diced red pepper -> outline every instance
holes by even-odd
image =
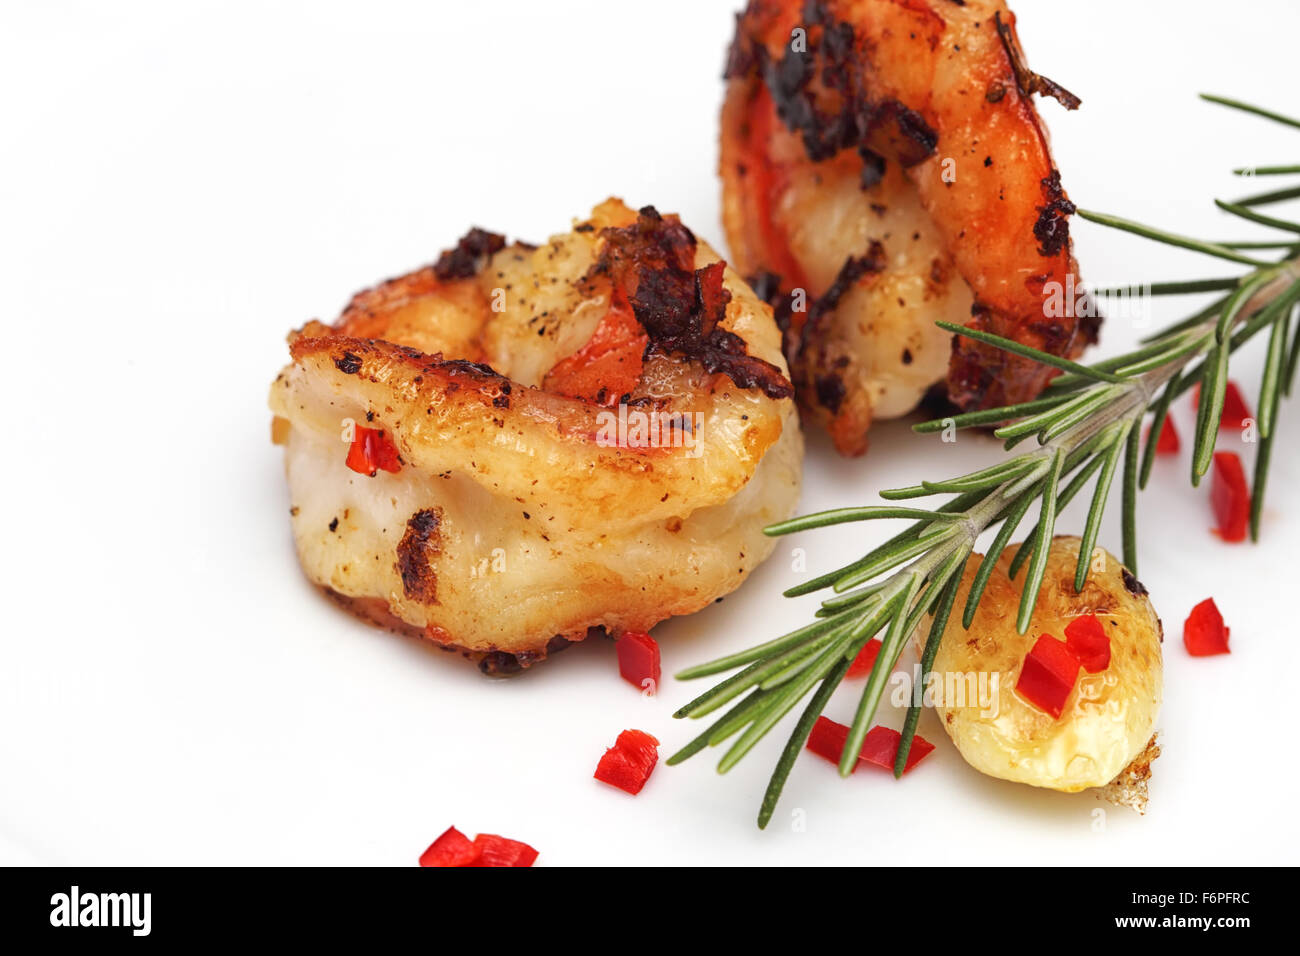
[[[1211,501],[1218,524],[1217,530],[1220,537],[1227,542],[1240,542],[1246,539],[1251,505],[1251,498],[1240,457],[1234,452],[1215,452],[1211,488]]]
[[[1226,627],[1214,600],[1210,598],[1201,602],[1194,607],[1185,622],[1184,629],[1184,645],[1191,656],[1209,656],[1231,652],[1229,646],[1230,628]]]
[[[480,867],[531,867],[539,854],[537,850],[525,843],[491,834],[479,834],[474,842],[479,851],[478,858],[470,865]]]
[[[839,764],[850,728],[823,716],[819,716],[816,721],[805,745],[807,749],[835,764]]]
[[[1238,429],[1244,427],[1253,416],[1236,383],[1229,380],[1226,384],[1223,410],[1220,421],[1220,428],[1231,428]]]
[[[616,643],[619,670],[622,677],[640,689],[656,693],[661,679],[661,665],[660,650],[657,643],[649,634],[642,632],[625,632]],[[647,680],[653,681],[651,685],[645,685]]]
[[[398,450],[383,430],[372,429],[357,425],[355,429],[354,438],[350,446],[346,460],[347,467],[356,472],[373,477],[379,469],[394,473],[400,472],[401,462]]]
[[[616,741],[615,747],[628,755],[629,759],[648,777],[657,763],[659,741],[651,735],[638,730],[631,729],[621,732]]]
[[[851,679],[865,676],[869,674],[873,668],[877,657],[882,647],[880,639],[873,638],[865,644],[848,669],[846,677]]]
[[[645,785],[646,780],[632,760],[622,751],[615,747],[606,750],[599,762],[594,774],[594,778],[633,795],[638,794]]]
[[[1055,718],[1059,718],[1077,679],[1080,663],[1070,651],[1065,642],[1045,634],[1040,636],[1023,663],[1015,690],[1027,701]]]
[[[860,754],[859,761],[875,765],[893,771],[901,742],[901,732],[881,726],[875,726],[867,733]],[[918,735],[914,735],[903,773],[908,772],[918,762],[934,750],[934,745]]]
[[[594,778],[635,795],[641,791],[657,763],[659,740],[639,730],[624,730],[619,736],[613,748],[608,748],[598,763]]]
[[[1226,383],[1225,390],[1224,403],[1219,425],[1220,429],[1239,429],[1245,427],[1247,420],[1253,419],[1253,415],[1243,397],[1237,384],[1231,380]],[[1197,385],[1195,401],[1199,407],[1201,385]]]
[[[1065,628],[1066,647],[1088,673],[1097,673],[1108,669],[1111,656],[1110,640],[1100,620],[1094,615],[1083,615],[1072,620]]]
[[[622,292],[614,292],[608,310],[596,327],[590,339],[576,352],[558,362],[545,377],[544,386],[552,392],[593,402],[605,406],[616,406],[626,394],[634,389],[643,372],[643,356],[649,338]]]
[[[1160,455],[1176,455],[1180,448],[1180,440],[1172,419],[1167,416],[1162,423],[1161,429],[1156,441],[1155,454]]]
[[[480,856],[480,847],[454,827],[450,827],[433,842],[419,858],[419,866],[424,867],[460,867],[472,865]]]
[[[854,772],[859,764],[866,763],[892,770],[901,740],[901,733],[878,725],[872,728],[865,737]],[[806,744],[807,749],[838,765],[850,730],[847,726],[820,715],[815,723]],[[934,746],[919,735],[914,735],[904,772],[908,771],[933,750]]]

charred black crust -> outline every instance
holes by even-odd
[[[814,383],[818,403],[833,414],[837,413],[843,401],[846,391],[842,376],[836,372],[832,371],[815,376]]]
[[[880,182],[883,178],[886,166],[886,159],[866,146],[859,146],[858,151],[863,162],[863,166],[860,176],[860,184],[862,189],[866,190]]]
[[[1056,257],[1069,245],[1069,228],[1068,217],[1076,211],[1075,205],[1065,197],[1058,170],[1053,169],[1050,175],[1040,181],[1046,203],[1039,207],[1039,214],[1033,228],[1034,236],[1039,242],[1038,253],[1045,257]]]
[[[954,407],[960,410],[982,405],[986,394],[995,386],[998,367],[984,361],[974,361],[963,347],[967,340],[955,334],[951,342],[952,358],[946,382],[946,397],[950,402],[955,398]],[[993,312],[988,306],[977,300],[970,305],[971,321],[967,323],[968,327],[985,328]]]
[[[995,12],[994,19],[999,36],[1009,59],[1021,94],[1026,97],[1035,94],[1052,97],[1068,110],[1077,109],[1081,104],[1080,98],[1048,78],[1030,70],[1024,61],[1022,53],[1011,32],[1010,26],[1002,21],[1000,12]]]
[[[1103,317],[1089,296],[1089,307],[1083,309],[1077,321],[1077,333],[1082,335],[1083,341],[1086,345],[1094,345],[1098,342],[1100,329],[1103,321]]]
[[[794,358],[800,357],[817,338],[822,324],[827,316],[834,311],[845,294],[865,275],[882,271],[887,263],[883,244],[873,239],[865,255],[847,258],[826,292],[810,306],[807,318],[802,327]]]
[[[806,31],[806,49],[795,50],[793,44],[786,44],[778,59],[747,29],[762,16],[756,3],[739,17],[725,72],[727,78],[758,76],[767,88],[783,123],[801,137],[807,156],[815,162],[828,159],[845,149],[859,149],[865,162],[863,188],[874,185],[883,171],[883,153],[908,166],[916,164],[934,153],[939,137],[921,115],[896,100],[872,96],[852,24],[834,19],[825,0],[807,0],[803,9],[803,27]]]
[[[724,80],[751,75],[756,70],[755,46],[744,29],[744,11],[735,14],[736,25],[731,44],[729,46],[723,74]]]
[[[555,654],[567,649],[574,642],[561,635],[556,635],[548,641],[544,650],[536,651],[522,651],[515,653],[500,651],[492,651],[485,653],[478,663],[479,670],[487,677],[508,677],[516,675]]]
[[[747,282],[757,297],[775,307],[781,288],[781,281],[780,276],[766,270],[747,278]]]
[[[362,361],[361,357],[349,351],[345,351],[342,355],[333,359],[334,364],[339,371],[345,374],[357,374],[362,366]]]
[[[790,294],[780,296],[774,307],[774,313],[783,332],[785,347],[797,388],[803,393],[805,403],[810,397],[833,416],[838,413],[847,393],[843,375],[849,363],[847,356],[834,355],[823,331],[824,322],[843,298],[863,276],[881,271],[886,263],[885,250],[881,243],[873,240],[865,255],[847,258],[826,292],[811,305],[802,326],[796,329],[793,320]]]
[[[404,595],[409,599],[424,604],[437,604],[436,587],[437,579],[430,560],[440,552],[440,536],[441,512],[439,508],[417,510],[408,520],[405,533],[396,548],[397,558],[396,567],[402,579]]]
[[[884,246],[874,240],[865,255],[847,258],[826,292],[811,304],[802,326],[794,323],[793,292],[782,292],[780,277],[770,272],[761,272],[749,280],[754,293],[772,306],[775,320],[783,335],[783,349],[789,361],[797,388],[815,396],[817,403],[835,415],[847,393],[842,374],[847,361],[842,355],[837,361],[831,356],[821,333],[823,323],[855,283],[865,275],[881,271],[887,262]]]
[[[919,113],[895,99],[882,101],[873,116],[868,134],[869,140],[876,149],[888,149],[903,166],[913,166],[934,154],[938,141],[938,134]]]
[[[1121,567],[1121,574],[1125,588],[1132,594],[1136,596],[1143,596],[1149,593],[1145,586],[1125,567]]]
[[[462,359],[442,359],[440,353],[433,356],[437,360],[436,367],[463,373],[478,379],[484,379],[496,383],[503,383],[504,391],[508,394],[509,379],[499,373],[489,365]]]
[[[459,240],[455,247],[443,252],[433,267],[434,272],[439,280],[447,280],[468,278],[478,274],[488,257],[505,247],[504,236],[475,227]]]
[[[649,339],[645,353],[677,356],[699,362],[707,372],[724,374],[740,388],[756,388],[775,400],[792,396],[794,388],[777,367],[747,353],[744,340],[720,326],[731,294],[723,285],[724,263],[718,262],[697,270],[693,268],[696,246],[695,236],[673,216],[663,217],[652,207],[643,207],[633,225],[602,229],[603,244],[600,255],[588,276],[606,275],[627,299]]]
[[[932,385],[927,389],[920,402],[917,409],[925,418],[930,419],[944,418],[953,416],[961,410],[949,399],[946,381],[941,381]]]
[[[459,387],[454,380],[464,376],[475,389],[496,388],[496,394],[492,400],[492,405],[497,408],[507,409],[511,407],[510,397],[512,388],[510,379],[486,364],[462,359],[444,359],[441,353],[434,353],[432,362],[424,366],[426,371],[444,371],[449,373],[453,380],[451,390]]]
[[[418,385],[423,379],[423,374],[443,374],[450,380],[445,389],[448,395],[458,392],[463,388],[490,400],[494,407],[504,409],[511,408],[512,382],[487,364],[461,359],[445,359],[441,352],[429,354],[412,347],[376,339],[348,339],[351,349],[330,355],[334,365],[343,373],[368,377],[370,381],[378,381],[378,371],[373,371],[367,376],[362,374],[366,362],[373,358],[383,363],[392,357],[384,353],[389,350],[417,364],[421,374],[415,375],[414,382]],[[371,411],[367,420],[374,419]],[[300,341],[312,342],[311,338]]]
[[[494,677],[503,677],[515,675],[523,670],[524,665],[519,659],[517,655],[501,651],[493,651],[485,654],[478,662],[479,669],[485,676]]]

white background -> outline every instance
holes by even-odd
[[[658,772],[637,799],[590,780],[597,758],[625,726],[658,734],[666,755],[699,730],[668,715],[701,688],[670,682],[652,702],[619,679],[609,643],[579,646],[519,679],[494,683],[457,658],[364,626],[327,603],[303,580],[292,550],[280,450],[269,443],[265,392],[285,358],[284,333],[311,317],[333,318],[352,291],[428,261],[474,223],[536,241],[610,194],[672,212],[719,245],[715,124],[734,1],[479,3],[433,4],[7,4],[0,20],[0,305],[4,316],[3,620],[0,645],[0,861],[87,864],[409,864],[446,825],[521,838],[541,849],[541,864],[792,863],[1209,863],[1295,860],[1295,590],[1299,413],[1285,408],[1262,544],[1227,546],[1211,535],[1208,488],[1190,489],[1185,459],[1161,463],[1141,503],[1142,577],[1166,623],[1166,700],[1150,815],[1111,810],[1104,832],[1093,831],[1094,796],[1047,793],[989,779],[967,768],[928,713],[921,730],[939,750],[904,781],[862,772],[843,782],[824,761],[800,760],[769,833],[753,827],[758,798],[782,741],[775,735],[725,778],[705,756]],[[1066,186],[1077,203],[1223,239],[1257,236],[1208,204],[1263,188],[1226,175],[1232,165],[1300,162],[1300,133],[1196,101],[1197,90],[1220,91],[1296,113],[1294,46],[1300,15],[1293,3],[1020,2],[1020,32],[1032,65],[1083,97],[1076,114],[1042,102]],[[657,627],[668,673],[805,622],[813,601],[786,601],[791,545],[805,546],[813,572],[845,562],[887,528],[789,541],[736,595],[696,616]],[[973,435],[946,446],[897,424],[876,429],[867,458],[842,462],[814,435],[806,463],[804,510],[873,501],[877,490],[995,461],[997,445]],[[1232,267],[1075,222],[1078,256],[1092,282],[1222,275]],[[1232,655],[1193,661],[1181,647],[1181,622],[1193,603],[1213,594],[1232,628]],[[1261,341],[1233,367],[1254,404]],[[1131,344],[1139,330],[1112,323],[1096,356]],[[1174,413],[1186,438],[1192,410],[1185,400]],[[829,713],[848,718],[853,700],[839,696]],[[1101,540],[1118,551],[1116,513]],[[792,832],[793,809],[805,811],[807,832]],[[1060,528],[1081,527],[1074,507]]]

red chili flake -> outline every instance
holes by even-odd
[[[859,763],[869,763],[893,771],[901,740],[901,732],[881,726],[875,726],[867,733],[860,754]],[[904,769],[904,773],[908,772],[914,765],[934,750],[934,746],[917,734],[913,739]]]
[[[863,763],[879,766],[892,771],[901,739],[901,733],[878,725],[871,729],[866,736],[854,771]],[[807,749],[838,765],[850,730],[847,726],[820,715],[814,725],[806,744]],[[909,752],[904,774],[934,750],[934,746],[919,735],[915,735]]]
[[[624,730],[618,737],[614,747],[607,749],[598,764],[594,778],[635,795],[641,791],[657,763],[659,740],[639,730]]]
[[[372,429],[357,425],[355,429],[354,439],[350,446],[346,460],[347,467],[358,473],[374,477],[379,469],[394,473],[400,472],[401,464],[398,450],[383,430]]]
[[[1106,670],[1110,663],[1111,653],[1110,640],[1100,620],[1094,615],[1083,615],[1072,620],[1065,628],[1066,645],[1070,652],[1087,672],[1096,673]]]
[[[882,646],[881,640],[873,638],[866,643],[858,654],[846,673],[846,677],[852,679],[867,676],[871,671]]]
[[[1195,605],[1184,624],[1184,645],[1191,656],[1211,656],[1230,652],[1229,646],[1230,628],[1225,626],[1222,616],[1213,599],[1209,598]]]
[[[1252,420],[1253,416],[1236,383],[1228,380],[1225,389],[1224,403],[1219,425],[1220,429],[1239,429],[1245,427],[1247,420]],[[1196,389],[1195,403],[1199,406],[1200,396],[1200,384]]]
[[[1211,490],[1211,500],[1217,521],[1219,535],[1225,542],[1240,542],[1246,538],[1251,504],[1251,498],[1240,457],[1234,452],[1215,452],[1214,457]]]
[[[480,847],[454,827],[450,827],[437,838],[424,852],[419,859],[419,866],[424,867],[459,867],[472,865],[480,856]]]
[[[1067,699],[1075,684],[1081,663],[1070,651],[1065,642],[1045,634],[1039,637],[1023,663],[1015,689],[1024,699],[1055,718],[1060,718]]]
[[[640,689],[647,690],[652,694],[656,693],[661,679],[661,667],[660,650],[656,641],[647,632],[624,632],[616,644],[619,670],[622,677]],[[645,685],[647,680],[653,681],[651,685]]]
[[[819,716],[814,725],[805,746],[809,750],[833,763],[838,764],[844,748],[850,728],[823,716]]]
[[[1161,429],[1156,441],[1155,454],[1160,455],[1172,455],[1177,454],[1180,448],[1180,440],[1172,419],[1167,416],[1162,423]],[[1148,439],[1150,433],[1148,428]]]
[[[471,865],[478,867],[531,867],[539,854],[537,850],[525,843],[491,834],[480,834],[475,838],[474,845],[478,848],[479,856]]]

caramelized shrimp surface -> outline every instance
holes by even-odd
[[[1092,309],[1045,309],[1054,282],[1060,295],[1076,285],[1067,221],[1074,208],[1063,191],[1031,93],[1046,93],[1074,109],[1078,99],[1025,67],[1011,12],[998,0],[753,0],[739,17],[726,71],[728,83],[721,124],[723,220],[734,263],[775,304],[801,405],[826,426],[841,453],[862,454],[871,420],[905,415],[939,381],[957,407],[971,409],[1027,400],[1044,388],[1051,371],[1037,363],[936,329],[936,319],[965,324],[1069,357],[1097,338]]]
[[[802,444],[777,328],[767,305],[676,218],[647,207],[637,213],[611,198],[571,231],[537,247],[475,229],[432,265],[356,295],[335,325],[312,322],[289,336],[292,361],[271,387],[274,439],[285,445],[293,530],[301,563],[309,578],[363,617],[473,655],[488,672],[524,667],[593,630],[645,630],[667,617],[695,612],[738,586],[773,547],[760,529],[791,514],[798,494]]]

